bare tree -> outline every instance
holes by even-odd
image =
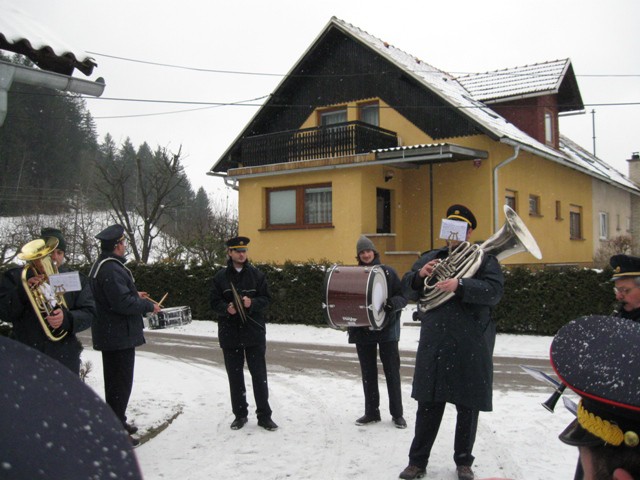
[[[610,257],[616,254],[632,254],[634,248],[632,236],[628,235],[620,235],[603,242],[594,256],[594,267],[603,268],[609,265]]]
[[[143,159],[141,155],[136,156],[133,171],[130,164],[118,158],[98,165],[99,180],[96,186],[101,195],[113,209],[116,219],[130,233],[130,247],[136,261],[148,262],[154,241],[164,226],[163,214],[166,209],[177,209],[182,206],[183,201],[178,193],[182,190],[189,190],[189,184],[180,161],[181,149],[175,154],[169,152],[164,148],[159,148],[154,154]],[[131,186],[132,175],[135,182],[133,190],[127,187]]]

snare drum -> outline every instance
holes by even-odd
[[[182,325],[190,323],[192,320],[191,310],[189,306],[180,306],[178,307],[174,307],[164,308],[159,312],[155,314],[151,314],[145,318],[148,328],[153,329],[159,329]]]
[[[374,330],[384,329],[387,319],[383,307],[387,297],[387,283],[385,273],[380,266],[365,267],[361,266],[341,266],[335,265],[327,271],[324,282],[325,300],[323,304],[323,311],[327,322],[332,328],[341,329],[349,327],[367,327]]]

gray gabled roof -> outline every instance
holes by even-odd
[[[562,59],[553,61],[481,73],[475,73],[459,76],[458,81],[477,99],[484,102],[517,98],[521,98],[532,95],[549,94],[557,94],[566,73],[571,64],[570,59]]]

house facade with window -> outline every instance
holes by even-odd
[[[456,78],[345,22],[333,17],[268,99],[208,173],[222,177],[239,191],[239,231],[256,243],[253,260],[279,263],[311,260],[355,264],[355,244],[361,233],[371,238],[385,262],[403,273],[421,252],[444,245],[438,231],[448,205],[462,202],[474,211],[479,223],[473,239],[484,240],[504,224],[502,205],[508,204],[518,213],[540,245],[543,257],[539,262],[526,252],[509,257],[503,263],[591,264],[595,247],[594,230],[601,209],[599,183],[621,195],[627,205],[640,191],[635,184],[600,161],[569,153],[558,129],[558,115],[584,110],[571,62],[566,60]]]

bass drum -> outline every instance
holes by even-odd
[[[367,267],[359,266],[341,266],[335,265],[327,271],[324,281],[325,302],[323,304],[323,311],[328,325],[337,329],[344,329],[348,327],[367,327],[373,330],[381,330],[387,323],[387,315],[383,308],[387,298],[387,283],[385,273],[380,266]]]

